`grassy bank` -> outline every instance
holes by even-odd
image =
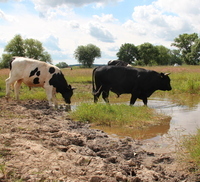
[[[160,123],[166,116],[159,114],[153,109],[146,107],[141,106],[139,107],[131,107],[127,105],[122,104],[118,105],[98,104],[84,103],[80,105],[79,105],[75,111],[70,114],[73,119],[85,122],[85,121],[99,125],[104,125],[111,126],[115,125],[122,126],[127,127],[125,126],[141,129],[149,126],[156,125],[160,124]]]

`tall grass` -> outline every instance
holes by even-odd
[[[5,80],[8,76],[8,72],[9,74],[8,69],[0,69],[0,98],[4,96],[5,96],[5,88],[6,90]]]
[[[155,110],[147,107],[142,106],[138,107],[130,107],[129,105],[119,104],[121,105],[116,104],[114,105],[104,104],[100,104],[82,103],[82,104],[78,106],[76,110],[71,113],[70,115],[72,119],[81,121],[86,122],[94,123],[98,125],[102,125],[113,126],[111,125],[125,126],[137,128],[142,128],[153,125],[158,125],[166,116],[156,113]]]
[[[86,84],[88,83],[90,84],[92,80],[92,70],[94,69],[85,68],[79,69],[75,69],[71,70],[68,68],[64,69],[62,69],[62,71],[66,78],[69,83],[82,83]]]
[[[181,72],[183,73],[176,73],[171,75],[172,85],[173,89],[172,92],[174,94],[186,93],[191,94],[200,94],[200,74],[198,73],[187,73]]]
[[[185,137],[182,143],[182,145],[185,150],[184,151],[183,149],[184,153],[181,153],[185,162],[190,165],[188,167],[190,168],[192,172],[196,172],[196,171],[200,172],[200,130],[199,128],[196,135],[188,136]]]

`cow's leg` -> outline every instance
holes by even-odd
[[[15,82],[14,87],[15,97],[18,102],[19,99],[19,90],[22,83],[22,80],[19,80]]]
[[[135,102],[137,98],[138,97],[134,95],[136,94],[131,94],[130,105],[134,105]]]
[[[52,98],[52,100],[55,105],[55,107],[58,107],[58,105],[56,97],[56,88],[53,87]]]
[[[10,89],[11,83],[10,82],[10,78],[8,78],[5,80],[6,84],[6,98],[7,100],[10,96]]]
[[[10,96],[10,88],[13,83],[15,83],[16,79],[12,79],[11,76],[5,80],[6,84],[6,100],[7,98],[7,101]]]
[[[97,94],[96,92],[94,95],[94,103],[97,103],[99,98],[99,96],[100,96],[102,91],[100,89]]]
[[[46,92],[48,103],[49,101],[49,106],[52,107],[53,105],[52,101],[53,93],[53,86],[47,85],[44,86]]]
[[[97,103],[100,95],[101,95],[101,93],[97,93],[99,94],[94,95],[94,103]]]
[[[142,99],[145,106],[147,106],[147,101],[148,103],[147,98],[148,97],[146,97]]]
[[[109,99],[108,98],[109,94],[109,90],[107,91],[103,91],[102,96],[102,97],[106,103],[109,103]]]

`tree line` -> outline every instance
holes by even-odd
[[[133,65],[172,65],[176,63],[180,65],[182,64],[195,65],[200,65],[200,39],[197,33],[189,34],[185,33],[178,36],[171,45],[177,49],[169,49],[162,45],[154,45],[147,42],[140,45],[136,46],[132,43],[126,43],[122,44],[118,51],[116,55],[118,59]],[[17,56],[27,57],[47,62],[52,63],[51,55],[44,49],[41,42],[37,40],[33,39],[22,39],[21,35],[16,35],[5,47],[4,52],[0,61],[0,68],[7,68],[12,57]],[[92,67],[95,59],[101,57],[101,52],[100,48],[92,44],[89,44],[85,46],[82,45],[77,47],[77,48],[74,52],[75,59],[85,67]],[[69,65],[65,62],[61,62],[57,64],[57,66],[63,68]]]

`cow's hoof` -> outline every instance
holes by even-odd
[[[71,111],[71,105],[67,105],[66,104],[65,109],[66,112]]]

